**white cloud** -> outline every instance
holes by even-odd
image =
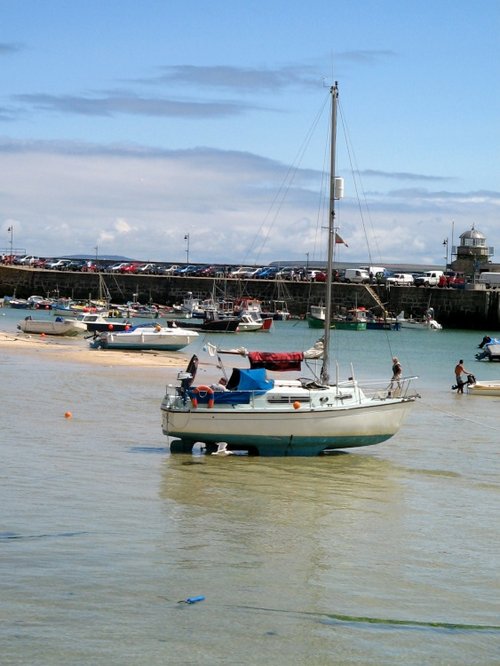
[[[198,262],[261,263],[277,260],[324,259],[326,243],[325,224],[318,213],[320,173],[299,170],[283,201],[274,200],[287,171],[287,166],[254,154],[204,149],[169,151],[130,146],[101,147],[82,144],[11,144],[9,149],[0,150],[0,169],[3,175],[0,190],[5,218],[0,222],[5,235],[3,245],[9,243],[5,231],[14,219],[17,245],[42,256],[69,254],[93,254],[97,243],[100,255],[124,255],[142,260],[181,261],[186,257],[185,234],[190,233],[190,260]],[[339,205],[337,222],[349,247],[340,249],[342,261],[365,261],[370,253],[376,261],[420,263],[432,256],[435,263],[442,260],[442,240],[450,235],[453,222],[456,238],[473,223],[487,236],[489,246],[498,241],[497,218],[499,194],[491,192],[434,192],[430,189],[381,191],[367,195],[368,208],[360,219],[358,202],[352,198],[354,188],[346,181],[346,199]]]

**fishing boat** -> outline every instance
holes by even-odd
[[[159,324],[151,325],[145,325],[134,326],[124,331],[108,331],[100,333],[90,344],[91,348],[111,350],[134,350],[143,351],[147,350],[166,351],[177,351],[183,349],[195,340],[199,335],[197,331],[170,327],[163,327]]]
[[[307,317],[308,327],[313,328],[324,329],[325,325],[325,306],[321,305],[310,305],[309,310]]]
[[[269,303],[264,305],[262,309],[262,316],[265,318],[271,318],[275,321],[287,321],[290,317],[290,313],[288,307],[287,302],[283,300],[274,300]]]
[[[338,314],[334,316],[332,320],[334,327],[338,330],[354,330],[359,331],[367,329],[367,317],[365,308],[360,307],[358,308],[351,308],[344,314]]]
[[[33,319],[30,315],[18,323],[17,328],[24,333],[49,335],[54,336],[75,336],[87,331],[87,325],[79,321],[75,318],[70,318],[59,317],[48,319]]]
[[[249,361],[250,369],[234,367],[231,373],[224,372],[228,379],[226,390],[218,391],[205,384],[194,384],[199,360],[193,355],[186,370],[179,373],[177,384],[167,386],[161,405],[163,434],[171,438],[170,451],[189,453],[197,442],[203,443],[210,454],[219,451],[240,451],[263,456],[314,456],[332,450],[373,445],[387,440],[398,432],[417,396],[409,387],[412,377],[402,377],[394,390],[386,380],[363,389],[351,369],[348,379],[343,380],[337,363],[333,382],[330,378],[330,328],[325,324],[322,341],[306,352],[275,353],[271,352],[249,352],[244,349],[229,350],[207,347],[217,357],[218,365],[223,368],[222,357],[223,353],[244,355]],[[335,200],[343,186],[335,177],[335,142],[337,119],[338,88],[336,83],[331,89],[331,158],[330,201],[328,227],[328,263],[325,300],[325,322],[331,322],[333,256],[335,227]],[[305,378],[297,374],[305,363],[313,372],[313,377]],[[290,372],[290,378],[281,380],[267,374],[286,372]],[[321,364],[317,374],[312,366]]]
[[[190,329],[205,333],[211,332],[216,333],[234,333],[239,330],[240,320],[236,317],[221,317],[216,310],[206,310],[204,318],[194,317],[187,319],[175,320],[175,324],[179,327],[184,328],[190,328]]]

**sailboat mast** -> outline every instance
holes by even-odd
[[[322,383],[329,384],[329,357],[330,335],[330,328],[332,316],[332,292],[333,258],[335,243],[335,171],[337,116],[338,86],[336,81],[329,91],[332,97],[331,106],[331,146],[330,169],[329,213],[328,230],[327,281],[326,279],[324,345],[323,362],[321,372],[321,377]]]

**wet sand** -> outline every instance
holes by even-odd
[[[55,361],[72,362],[101,365],[109,367],[116,366],[171,368],[173,377],[179,369],[184,368],[189,360],[187,356],[178,352],[166,352],[144,351],[139,352],[96,349],[90,348],[88,341],[78,337],[72,338],[30,335],[22,333],[14,333],[0,332],[0,352],[7,353],[40,354]]]

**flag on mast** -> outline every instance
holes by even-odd
[[[347,247],[349,246],[337,232],[335,232],[335,243],[339,244],[343,244]]]

